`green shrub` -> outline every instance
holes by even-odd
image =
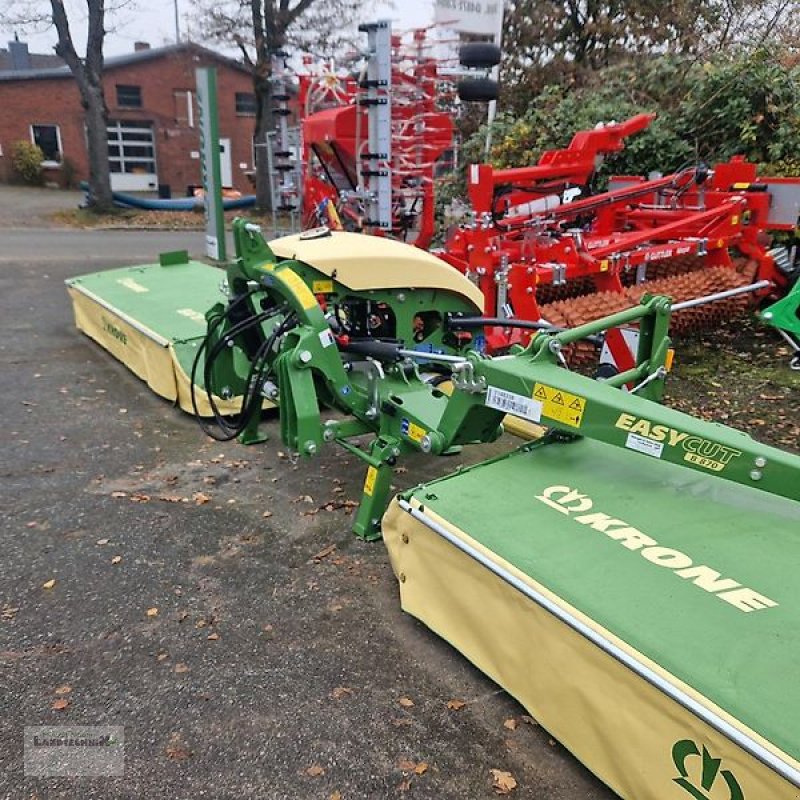
[[[13,143],[11,150],[11,162],[15,174],[22,182],[33,185],[39,185],[42,180],[42,166],[44,159],[44,153],[38,146],[27,141],[21,140]]]
[[[706,63],[669,56],[654,56],[596,71],[588,82],[578,86],[567,83],[547,86],[535,96],[515,99],[524,112],[500,114],[493,125],[490,161],[498,168],[534,165],[544,150],[566,147],[576,131],[593,128],[598,122],[621,121],[641,112],[658,114],[648,130],[629,138],[623,151],[608,158],[599,173],[595,189],[602,189],[608,174],[647,175],[650,171],[671,172],[702,159],[712,164],[739,154],[760,165],[761,174],[795,176],[800,172],[800,67],[779,53],[762,48],[718,55]],[[465,141],[461,151],[462,165],[484,161],[485,125]],[[463,197],[465,188],[462,168],[445,192]]]

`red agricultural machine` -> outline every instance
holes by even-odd
[[[795,232],[800,211],[800,179],[758,177],[756,166],[738,157],[712,167],[700,163],[668,175],[612,177],[606,192],[594,193],[593,185],[605,158],[624,149],[626,139],[648,128],[655,115],[642,114],[620,123],[612,123],[576,133],[567,148],[545,152],[535,166],[499,170],[486,163],[469,165],[467,185],[471,209],[468,221],[453,230],[437,255],[471,279],[485,296],[485,315],[498,324],[474,333],[478,346],[492,353],[527,341],[536,326],[574,327],[637,303],[645,292],[664,294],[674,298],[673,332],[709,327],[789,288],[796,274],[794,250],[772,244],[771,231]],[[369,41],[359,72],[343,77],[330,70],[309,70],[299,78],[300,135],[297,147],[301,175],[286,182],[286,208],[301,208],[303,229],[321,225],[394,237],[428,250],[434,234],[434,182],[439,171],[453,167],[447,155],[454,151],[454,129],[450,113],[442,109],[457,94],[465,100],[491,100],[497,89],[484,75],[500,55],[495,46],[475,42],[461,47],[459,68],[435,57],[425,30],[414,31],[410,40],[392,35],[388,21],[361,26]],[[285,176],[291,168],[279,160],[293,155],[287,144],[276,158],[276,172]],[[568,355],[579,360],[580,347]],[[454,78],[469,76],[456,87]]]
[[[450,109],[457,92],[464,101],[484,101],[496,98],[497,86],[484,75],[500,58],[499,47],[485,43],[471,43],[460,48],[462,66],[455,66],[455,58],[437,57],[437,49],[448,47],[440,40],[432,40],[425,29],[414,30],[409,36],[393,35],[388,20],[360,26],[367,37],[367,46],[355,70],[345,76],[333,68],[306,63],[298,81],[299,137],[287,129],[290,96],[283,78],[276,95],[280,128],[273,153],[272,169],[279,182],[274,195],[278,209],[300,213],[301,228],[324,226],[393,237],[428,249],[434,234],[434,178],[442,172],[453,168],[454,128]]]
[[[640,115],[621,123],[614,123],[577,133],[567,148],[544,153],[535,167],[497,170],[486,164],[469,166],[468,185],[473,220],[452,233],[439,256],[476,282],[486,299],[485,313],[499,322],[486,336],[486,348],[494,352],[531,335],[508,325],[507,318],[540,321],[560,327],[574,327],[637,302],[645,291],[669,295],[675,300],[673,331],[709,326],[758,299],[784,292],[794,275],[788,248],[772,246],[768,231],[795,231],[800,209],[800,179],[758,178],[756,166],[739,157],[713,167],[693,166],[665,176],[612,178],[607,192],[589,195],[591,182],[604,157],[622,149],[626,138],[648,127],[655,115]],[[712,295],[716,302],[691,302]]]
[[[308,223],[339,219],[343,228],[385,234],[428,247],[434,234],[433,183],[437,166],[453,144],[453,125],[450,115],[440,110],[441,94],[438,61],[426,56],[425,31],[416,31],[410,49],[380,23],[364,26],[375,58],[367,60],[359,75],[341,84],[346,103],[305,115],[302,128],[305,168],[303,203],[303,219]],[[311,100],[318,81],[301,80],[301,101]]]

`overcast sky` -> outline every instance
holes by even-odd
[[[132,51],[135,41],[147,41],[154,47],[175,42],[174,0],[139,0],[135,9],[123,12],[113,21],[114,29],[106,39],[106,55],[118,55]],[[390,18],[399,30],[426,24],[432,17],[432,0],[398,0],[394,8],[385,3],[378,3],[367,19]],[[56,41],[55,32],[51,29],[41,33],[19,31],[20,39],[27,41],[32,52],[51,53]],[[85,22],[80,13],[72,11],[73,34],[77,46],[85,48]],[[185,35],[190,19],[193,3],[189,0],[177,0],[179,7],[181,32]],[[14,31],[0,22],[1,43],[13,37]],[[67,6],[77,10],[86,5],[76,0],[68,0]],[[41,4],[44,9],[49,6],[48,0],[42,0]]]

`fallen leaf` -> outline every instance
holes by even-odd
[[[311,777],[319,777],[323,775],[325,771],[324,768],[318,765],[312,765],[305,770],[305,774]]]
[[[329,800],[342,800],[342,794],[338,791],[339,790],[335,791],[329,796]]]
[[[54,690],[55,695],[62,696],[68,694],[72,691],[72,687],[67,685],[63,685],[58,687]]]
[[[122,557],[118,555],[115,555],[111,560],[111,564],[118,564],[122,561]]]
[[[336,700],[340,700],[345,697],[353,695],[353,690],[348,687],[337,687],[332,691],[331,696]]]
[[[407,697],[403,697],[398,700],[398,704],[402,707],[407,709],[414,707],[415,703],[411,699]]]
[[[506,729],[514,731],[518,726],[517,720],[513,718],[509,718],[504,721],[503,725]]]
[[[468,704],[464,701],[459,699],[451,699],[447,704],[447,708],[451,710],[460,710]]]
[[[64,698],[55,700],[52,704],[52,708],[55,710],[62,711],[69,707],[70,701]]]
[[[181,739],[180,734],[174,732],[171,736],[170,741],[165,749],[167,756],[172,760],[185,760],[191,757],[192,753],[187,746]]]
[[[154,617],[158,616],[159,611],[157,607],[152,607],[146,610],[146,616],[151,618]]]
[[[427,772],[428,768],[428,764],[425,762],[421,762],[416,765],[414,770],[415,774],[419,776],[423,775]]]
[[[0,612],[0,617],[4,620],[13,620],[16,614],[19,610],[19,607],[13,607],[7,604],[6,604]]]
[[[161,662],[162,661],[166,660],[168,657],[168,653],[162,652],[157,655],[157,661]]]
[[[186,673],[191,670],[188,665],[184,663],[177,663],[174,668],[174,672],[178,674]]]
[[[416,762],[408,759],[401,759],[398,763],[398,769],[404,772],[411,772],[416,770],[417,764]]]
[[[47,590],[51,589],[55,586],[56,582],[56,580],[55,579],[51,579],[42,584],[42,588],[46,589]]]
[[[108,538],[105,538],[97,540],[96,544],[102,546],[109,544],[109,540]]]
[[[211,498],[210,496],[204,493],[200,492],[193,493],[193,499],[197,505],[201,505],[210,502]]]
[[[220,637],[218,633],[215,632],[210,634],[207,637],[208,640],[215,641],[219,639]]]
[[[336,549],[336,543],[329,545],[311,557],[310,561],[314,561],[318,562],[324,559],[333,553]]]
[[[514,791],[518,785],[512,774],[508,772],[496,769],[489,770],[493,780],[492,787],[496,794],[501,795],[507,795]]]

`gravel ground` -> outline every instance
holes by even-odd
[[[193,245],[197,235],[30,230],[0,233],[0,309],[5,323],[0,358],[5,420],[0,465],[2,495],[0,624],[0,798],[292,798],[493,798],[490,769],[509,771],[519,784],[513,796],[541,800],[607,800],[613,796],[539,726],[523,721],[525,711],[442,641],[399,609],[396,583],[381,543],[365,544],[351,536],[349,510],[316,510],[328,503],[357,498],[364,469],[334,450],[312,463],[291,464],[276,439],[257,449],[210,443],[191,419],[157,398],[132,374],[74,329],[63,279],[89,269],[151,260],[156,250]],[[125,775],[114,779],[25,779],[21,759],[24,725],[122,725],[125,729]],[[398,484],[451,470],[456,462],[435,459],[410,464]],[[447,708],[450,700],[466,701],[461,709]]]
[[[540,800],[607,800],[614,797],[515,703],[441,640],[399,610],[396,585],[382,545],[362,543],[350,534],[346,500],[357,500],[363,469],[350,458],[331,450],[315,462],[291,463],[276,438],[259,448],[211,443],[191,419],[160,400],[129,372],[74,329],[62,279],[89,269],[148,261],[161,249],[202,248],[202,234],[23,230],[43,213],[40,198],[74,202],[60,193],[0,189],[0,298],[5,334],[0,345],[5,421],[0,473],[3,502],[0,638],[0,798],[325,798],[493,798],[490,769],[508,770],[520,784],[512,796]],[[771,332],[739,320],[680,344],[667,402],[743,429],[788,449],[798,450],[800,383]],[[32,779],[22,775],[22,733],[25,725],[124,725],[126,775],[113,779]],[[396,478],[400,486],[453,469],[455,461],[416,459]],[[493,448],[477,448],[469,458],[485,457]]]

